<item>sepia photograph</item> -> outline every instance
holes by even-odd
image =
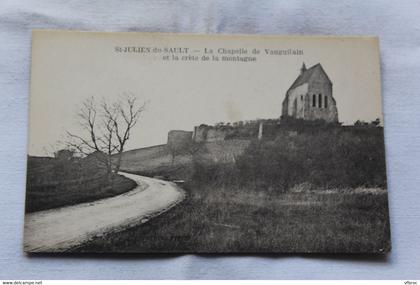
[[[24,237],[24,252],[137,253],[362,253],[385,254],[391,250],[381,88],[379,41],[373,37],[328,37],[172,34],[122,32],[116,33],[37,30],[32,33],[32,48]]]

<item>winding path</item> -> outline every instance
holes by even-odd
[[[65,251],[79,245],[95,236],[100,236],[110,231],[120,230],[137,224],[146,222],[152,217],[156,216],[166,211],[183,200],[185,196],[184,192],[171,182],[161,180],[137,175],[120,172],[120,174],[135,181],[139,185],[129,192],[110,198],[103,199],[88,203],[84,203],[66,207],[31,213],[25,216],[24,241],[24,248],[25,252],[58,252]]]

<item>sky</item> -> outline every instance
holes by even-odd
[[[195,125],[265,118],[278,118],[281,114],[281,105],[287,90],[299,74],[300,67],[304,61],[307,68],[317,63],[321,64],[333,83],[333,96],[337,103],[339,121],[347,124],[359,120],[371,121],[379,117],[382,122],[382,104],[380,92],[378,41],[373,38],[243,36],[219,36],[129,33],[105,33],[38,31],[33,33],[29,125],[29,155],[46,155],[58,147],[67,131],[81,133],[76,115],[83,101],[90,97],[111,102],[121,95],[129,93],[137,97],[140,102],[147,102],[146,109],[142,114],[126,146],[126,150],[166,143],[168,130],[192,130]],[[204,49],[213,50],[213,55],[221,57],[217,50],[237,50],[241,48],[248,51],[247,56],[255,57],[256,61],[249,62],[203,61],[175,61],[162,59],[168,54],[171,59],[173,53],[180,57],[184,55],[196,56],[200,60],[204,54]],[[304,54],[292,55],[266,55],[265,49],[276,50],[301,50]],[[148,48],[160,48],[167,51],[159,53],[147,53]],[[261,52],[256,55],[252,54],[253,48]],[[121,52],[130,47],[129,52]],[[183,53],[187,47],[188,54]]]

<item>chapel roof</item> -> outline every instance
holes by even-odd
[[[289,89],[290,90],[295,88],[305,83],[308,83],[309,80],[314,73],[315,71],[319,70],[325,74],[329,82],[331,83],[331,82],[328,76],[322,67],[320,63],[316,64],[302,72],[293,83]]]

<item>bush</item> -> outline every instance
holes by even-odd
[[[243,154],[238,156],[234,163],[223,163],[213,161],[209,158],[197,157],[193,158],[193,180],[202,183],[215,183],[222,186],[245,186],[258,190],[275,189],[279,192],[284,192],[301,183],[308,183],[317,188],[327,188],[386,187],[386,177],[385,154],[382,128],[369,128],[332,126],[324,123],[320,129],[301,125],[298,132],[292,128],[278,132],[276,139],[266,138],[262,140],[254,140],[246,149]]]
[[[219,186],[230,185],[234,185],[238,184],[238,179],[239,177],[238,172],[234,164],[230,163],[217,163],[210,160],[198,159],[194,158],[193,161],[193,170],[192,181],[201,185],[206,184],[214,184]]]
[[[286,191],[295,185],[306,182],[319,187],[356,187],[360,186],[371,187],[386,187],[385,155],[382,128],[359,129],[339,127],[341,128],[328,128],[314,132],[301,132],[291,136],[286,133],[277,137],[274,141],[257,141],[252,143],[237,161],[237,167],[239,171],[239,182],[263,186],[276,186],[281,191]]]

